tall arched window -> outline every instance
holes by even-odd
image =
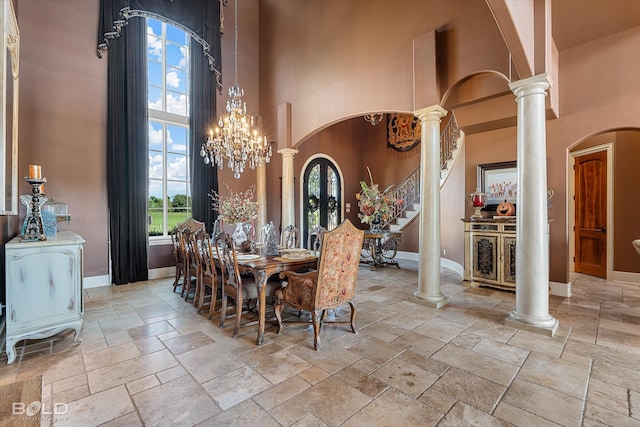
[[[309,162],[304,172],[303,197],[303,235],[308,236],[310,230],[314,227],[320,225],[330,230],[338,226],[342,220],[341,209],[341,196],[342,184],[336,165],[330,160],[326,158],[317,158]]]
[[[191,217],[191,194],[189,162],[190,146],[189,136],[190,72],[190,38],[186,32],[168,23],[152,18],[147,18],[147,73],[149,120],[149,175],[148,200],[149,236],[167,236],[173,227]]]

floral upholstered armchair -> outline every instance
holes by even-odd
[[[281,279],[286,279],[287,285],[275,291],[276,300],[275,313],[279,324],[278,333],[283,330],[282,315],[284,303],[297,309],[310,311],[314,330],[314,349],[319,350],[321,344],[319,336],[325,310],[336,308],[344,303],[349,303],[351,310],[350,322],[337,322],[338,323],[350,323],[352,331],[356,333],[355,323],[356,309],[354,299],[361,251],[364,235],[364,231],[358,229],[347,219],[337,228],[324,234],[318,264],[318,269],[304,273],[285,271],[280,274]]]

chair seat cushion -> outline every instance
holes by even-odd
[[[258,292],[255,280],[254,280],[253,276],[242,276],[243,295],[243,299],[254,299],[258,298]],[[281,288],[281,281],[274,279],[268,279],[266,285],[266,296],[274,296],[276,290]]]

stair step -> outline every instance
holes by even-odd
[[[389,230],[395,232],[400,231],[402,230],[402,226],[398,224],[389,224]]]
[[[396,224],[401,225],[401,226],[407,224],[413,217],[408,218],[406,217],[399,217],[397,218],[396,219]]]

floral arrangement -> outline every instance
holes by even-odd
[[[355,195],[358,202],[359,211],[358,216],[362,223],[369,224],[375,224],[389,220],[394,209],[395,205],[400,206],[405,202],[401,199],[396,199],[391,191],[392,185],[383,190],[380,190],[378,184],[374,184],[369,168],[367,167],[369,173],[371,185],[367,185],[365,181],[360,181],[361,191]]]
[[[255,191],[253,184],[249,189],[244,192],[233,192],[225,182],[225,186],[229,193],[227,197],[223,198],[216,192],[208,193],[212,201],[213,210],[218,213],[218,218],[222,221],[230,223],[238,223],[247,222],[253,219],[257,218],[257,213],[258,203],[254,201]]]

